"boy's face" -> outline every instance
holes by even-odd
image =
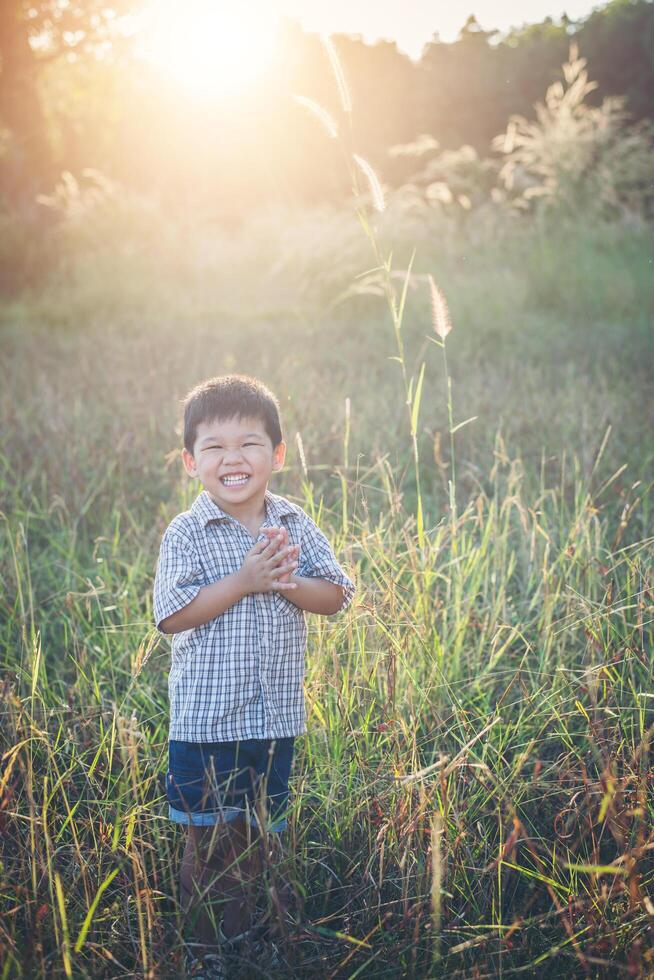
[[[199,423],[192,455],[184,448],[182,456],[186,472],[192,477],[197,477],[219,506],[227,513],[244,511],[244,505],[262,505],[268,483],[272,472],[280,470],[283,466],[286,448],[283,442],[274,447],[262,421],[256,418],[234,418]]]

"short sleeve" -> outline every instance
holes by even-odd
[[[297,571],[297,576],[311,578],[321,578],[341,586],[344,594],[341,610],[345,609],[351,603],[355,590],[354,584],[344,571],[336,559],[328,541],[324,534],[312,520],[305,513],[300,548],[299,565]]]
[[[195,598],[205,583],[203,570],[197,552],[190,541],[169,528],[162,539],[155,578],[153,601],[153,613],[156,626],[162,633],[161,622],[186,606]]]

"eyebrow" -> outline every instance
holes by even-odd
[[[201,440],[200,445],[203,445],[209,442],[220,442],[224,437],[214,435],[210,435],[205,437]],[[243,439],[250,438],[254,438],[252,437],[263,439],[262,433],[255,432],[252,432],[244,434],[239,438]]]

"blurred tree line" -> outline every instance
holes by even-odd
[[[64,171],[80,177],[90,168],[131,191],[154,194],[171,207],[201,209],[210,219],[234,219],[263,201],[278,200],[295,203],[337,198],[349,189],[339,148],[291,96],[298,93],[325,107],[340,123],[344,124],[328,58],[320,39],[292,23],[284,23],[274,59],[257,81],[235,97],[194,97],[139,55],[123,18],[137,9],[137,0],[0,0],[0,198],[5,209],[38,210],[37,195],[50,192]],[[482,158],[491,155],[492,140],[506,129],[511,115],[533,116],[533,106],[557,77],[573,40],[588,63],[598,87],[587,98],[599,106],[606,95],[624,96],[626,110],[636,121],[654,115],[654,3],[649,0],[614,0],[579,22],[546,20],[502,35],[482,30],[471,15],[455,43],[442,43],[435,35],[416,63],[387,41],[368,46],[355,36],[334,37],[352,94],[354,126],[345,136],[391,185],[403,180],[405,161],[388,149],[431,133],[445,151],[468,145]]]

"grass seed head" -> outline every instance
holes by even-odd
[[[296,439],[297,447],[301,465],[305,478],[308,478],[308,471],[304,449],[303,442],[301,436],[298,431],[296,434]]]
[[[432,276],[428,276],[431,297],[433,329],[439,338],[444,341],[451,330],[452,326],[449,310],[444,294],[436,284]]]
[[[341,105],[344,113],[350,114],[352,110],[352,101],[342,65],[334,44],[330,36],[324,35],[322,39],[323,44],[327,52],[338,89]]]
[[[338,134],[337,124],[328,112],[324,108],[314,101],[301,95],[293,95],[293,100],[306,109],[318,120],[332,138],[337,138]]]
[[[377,211],[383,212],[386,206],[383,191],[379,179],[370,164],[363,158],[356,154],[353,154],[353,158],[357,165],[365,176],[368,182],[373,203],[373,205]]]

